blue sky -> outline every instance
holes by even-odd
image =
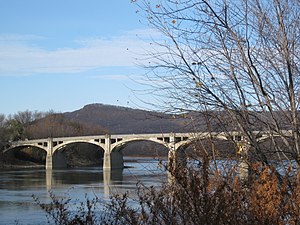
[[[11,114],[21,111],[30,110],[46,111],[51,109],[60,112],[72,111],[91,103],[100,103],[136,107],[139,103],[131,89],[140,89],[136,82],[143,73],[143,69],[137,66],[136,60],[145,48],[150,44],[146,41],[151,32],[148,27],[139,22],[140,16],[135,12],[138,8],[128,0],[111,0],[107,1],[93,0],[0,0],[0,98],[1,104],[0,113]]]

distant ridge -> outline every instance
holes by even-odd
[[[71,112],[63,113],[64,117],[68,120],[78,122],[85,124],[99,125],[110,132],[112,134],[116,134],[147,133],[153,133],[180,132],[184,132],[184,124],[182,120],[175,120],[172,116],[167,114],[149,111],[138,109],[134,109],[126,107],[119,106],[107,105],[96,103],[98,104],[90,104],[85,106],[81,109]]]

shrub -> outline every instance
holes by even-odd
[[[111,202],[107,205],[103,205],[97,198],[81,203],[81,207],[74,211],[70,210],[70,200],[58,199],[51,195],[52,201],[49,205],[40,203],[36,198],[36,201],[48,215],[48,219],[56,224],[127,224],[131,225],[140,224],[170,224],[174,225],[179,224],[203,224],[207,225],[214,224],[252,224],[299,224],[300,220],[300,174],[291,177],[289,172],[281,178],[275,168],[261,163],[251,165],[252,172],[249,176],[247,181],[239,179],[236,175],[234,167],[225,173],[210,166],[204,160],[200,168],[192,167],[179,167],[169,172],[172,178],[159,189],[152,187],[146,187],[139,183],[137,189],[137,199],[131,199],[128,194],[120,195],[116,195],[111,198]],[[98,208],[98,212],[94,211]]]
[[[259,163],[260,164],[251,165],[252,171],[247,183],[242,182],[234,173],[229,173],[223,174],[218,171],[208,167],[204,168],[200,170],[193,167],[187,168],[178,168],[172,172],[173,178],[172,182],[164,185],[161,189],[158,190],[152,187],[148,188],[140,186],[138,193],[139,199],[139,207],[133,207],[127,204],[127,195],[121,197],[116,196],[111,207],[114,212],[114,217],[118,224],[206,224],[204,225],[214,224],[299,224],[300,214],[299,215],[300,205],[299,198],[300,184],[300,175],[296,179],[292,181],[288,174],[280,178],[275,168]]]

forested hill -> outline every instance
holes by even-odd
[[[191,131],[195,132],[206,131],[208,130],[206,122],[209,121],[209,129],[213,131],[224,131],[224,129],[235,130],[234,123],[228,119],[228,115],[224,112],[213,111],[201,112],[191,112],[187,114],[181,114],[173,115],[156,112],[117,106],[98,104],[91,104],[85,106],[81,109],[72,112],[60,113],[53,113],[49,114],[44,117],[24,123],[19,121],[28,121],[22,118],[30,112],[21,113],[19,117],[23,119],[16,118],[17,124],[12,120],[7,128],[8,132],[4,128],[2,133],[9,133],[7,140],[31,139],[53,137],[93,135],[104,134],[135,134],[150,133],[187,132]],[[253,126],[253,130],[263,129],[261,121],[265,121],[269,116],[266,114],[253,112],[251,119]],[[288,129],[283,120],[281,127]],[[283,114],[277,113],[276,116],[280,117]]]
[[[100,104],[91,104],[85,106],[81,109],[72,112],[68,112],[63,114],[66,119],[70,121],[78,122],[84,124],[103,127],[107,131],[112,134],[116,134],[149,133],[174,132],[184,132],[184,121],[181,119],[176,119],[171,115],[161,113],[142,110],[129,108],[125,107],[115,106]]]

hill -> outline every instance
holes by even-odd
[[[183,132],[184,126],[184,120],[173,119],[172,115],[162,113],[154,112],[143,110],[117,106],[98,104],[91,104],[85,106],[81,109],[63,114],[66,119],[70,121],[77,122],[89,125],[97,126],[101,126],[111,134],[118,134],[147,133],[174,132]]]

